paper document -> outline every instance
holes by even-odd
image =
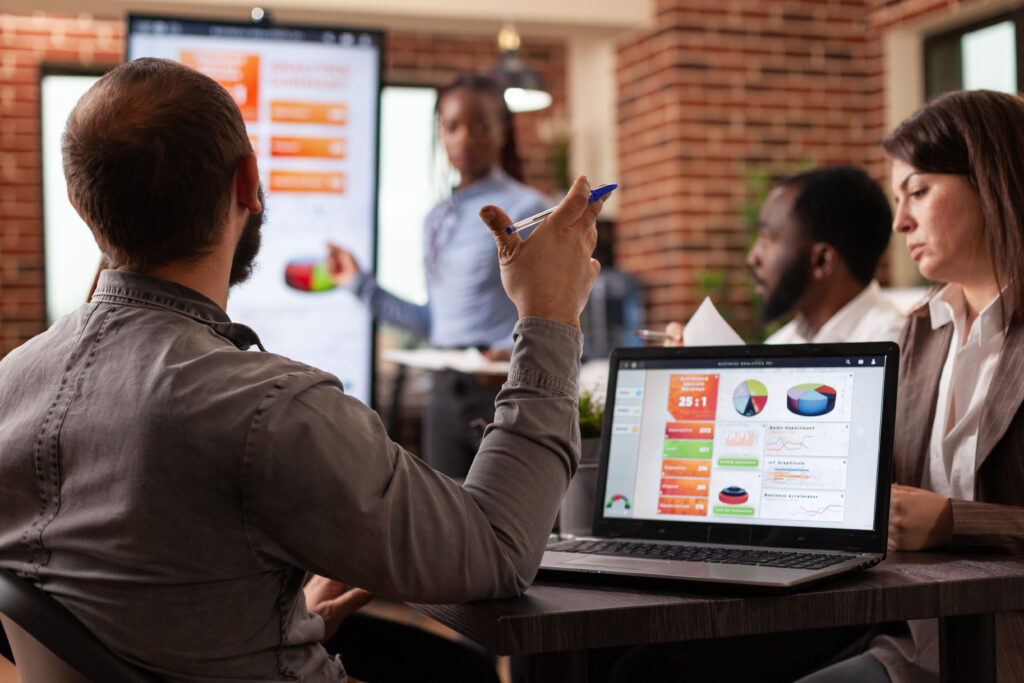
[[[683,346],[702,346],[743,345],[744,341],[742,339],[721,315],[710,299],[706,297],[685,326],[683,334]]]
[[[435,371],[452,370],[469,374],[498,375],[507,375],[510,368],[510,361],[489,360],[476,348],[458,349],[433,349],[427,348],[410,350],[393,349],[383,350],[382,358],[410,367]]]

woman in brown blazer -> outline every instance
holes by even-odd
[[[907,245],[923,276],[938,284],[927,302],[911,314],[902,337],[894,469],[888,544],[898,550],[944,549],[987,552],[1024,553],[1024,235],[1024,99],[990,91],[952,92],[933,100],[900,125],[883,144],[892,161],[892,184],[897,203],[893,230],[906,236]],[[892,681],[938,681],[937,620],[910,621],[894,634],[873,638],[866,653],[809,676],[804,681],[843,680],[844,669],[861,671],[866,664],[877,672],[876,658]],[[999,617],[998,680],[1024,680],[1024,620],[1017,612]],[[860,681],[885,680],[869,674]]]

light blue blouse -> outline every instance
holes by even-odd
[[[401,326],[429,339],[432,345],[441,348],[474,346],[512,348],[512,330],[518,318],[517,310],[501,286],[496,244],[492,235],[477,213],[488,203],[502,208],[514,222],[548,208],[548,202],[541,193],[513,179],[502,170],[497,168],[480,180],[456,192],[430,211],[425,220],[424,241],[428,303],[417,305],[399,298],[379,287],[371,273],[362,273],[347,287],[369,307],[375,318]]]

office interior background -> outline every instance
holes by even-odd
[[[517,115],[516,125],[526,182],[553,196],[577,173],[622,186],[603,211],[614,224],[614,264],[640,280],[649,328],[687,318],[706,294],[712,296],[737,328],[753,327],[757,311],[743,256],[751,241],[751,214],[771,177],[822,164],[860,164],[887,187],[887,167],[879,140],[929,96],[947,89],[985,87],[1017,91],[1024,3],[999,0],[569,0],[553,3],[544,0],[294,0],[265,7],[280,24],[368,27],[387,31],[383,83],[393,96],[421,94],[464,71],[487,69],[498,60],[497,33],[503,23],[514,23],[522,37],[521,56],[542,75],[554,103],[542,111]],[[40,0],[0,1],[0,357],[46,327],[48,275],[44,229],[41,86],[44,76],[99,73],[124,60],[126,13],[247,21],[252,3],[233,0],[198,1]],[[912,286],[922,284],[900,241],[895,239],[878,275],[884,286]],[[405,219],[389,227],[382,210],[380,251],[386,250],[389,238],[418,249],[420,224]],[[416,253],[396,255],[384,280],[412,298],[422,295],[422,281],[402,279],[401,258],[416,263]],[[415,105],[428,114],[433,106],[429,96]],[[389,144],[386,121],[381,146]]]

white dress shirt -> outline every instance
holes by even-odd
[[[929,303],[930,320],[933,330],[952,323],[954,330],[949,352],[941,373],[936,406],[936,415],[931,432],[928,467],[924,469],[921,486],[949,498],[974,501],[974,481],[978,432],[983,405],[996,369],[1005,335],[1000,295],[996,296],[978,315],[971,325],[963,345],[967,308],[961,286],[952,284],[942,289]]]
[[[799,315],[768,338],[764,343],[771,344],[828,343],[879,341],[897,341],[905,323],[905,315],[895,304],[884,295],[878,282],[873,280],[866,288],[838,311],[818,330],[814,331],[803,317]]]

